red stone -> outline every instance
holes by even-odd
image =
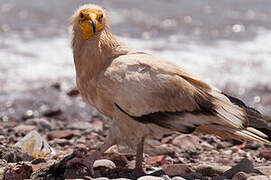
[[[153,156],[149,157],[146,163],[146,164],[151,165],[152,165],[157,163],[161,165],[166,164],[168,163],[166,159],[165,160],[166,156],[164,155],[159,155],[157,156]]]
[[[260,153],[260,157],[262,157],[268,160],[270,160],[271,158],[271,148],[265,148],[261,150]]]
[[[47,136],[48,139],[51,140],[57,138],[61,139],[62,138],[69,139],[73,137],[73,132],[69,130],[58,130],[54,131],[50,131]]]

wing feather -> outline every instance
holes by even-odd
[[[104,76],[107,77],[107,82],[103,82],[112,93],[115,103],[124,112],[136,119],[140,117],[146,117],[151,118],[155,113],[160,115],[160,117],[166,113],[167,118],[153,118],[152,122],[158,124],[164,124],[164,126],[169,126],[170,122],[175,122],[175,126],[177,121],[170,121],[170,119],[176,119],[176,113],[189,113],[193,114],[192,121],[197,116],[203,120],[193,124],[196,126],[203,124],[214,124],[223,125],[238,129],[246,127],[247,125],[246,113],[239,107],[230,102],[226,96],[213,89],[207,84],[199,80],[177,66],[166,61],[160,60],[150,55],[144,54],[132,54],[130,55],[121,56],[114,60],[110,67],[104,72]],[[189,122],[189,119],[185,118],[179,119],[180,123]],[[198,115],[194,113],[198,111]]]

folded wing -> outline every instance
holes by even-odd
[[[227,96],[212,88],[207,84],[195,78],[179,67],[168,62],[160,60],[150,55],[142,53],[128,55],[121,56],[114,60],[110,67],[103,73],[107,78],[106,85],[114,97],[115,105],[120,112],[124,113],[137,121],[144,123],[153,123],[163,127],[184,133],[192,133],[196,128],[204,132],[213,133],[226,136],[231,135],[238,138],[252,140],[256,139],[263,142],[268,142],[264,139],[268,137],[254,128],[247,133],[248,121],[247,112],[241,107],[233,103]],[[245,131],[245,136],[240,138],[240,131]]]

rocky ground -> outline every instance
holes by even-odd
[[[8,180],[17,179],[93,179],[80,167],[65,167],[65,161],[68,158],[72,158],[72,154],[75,150],[88,148],[90,153],[103,142],[109,125],[107,120],[95,110],[82,102],[77,90],[67,86],[63,83],[54,83],[43,88],[21,93],[15,94],[7,100],[0,99],[1,102],[0,109],[0,179]],[[222,139],[213,135],[206,135],[198,134],[186,135],[175,133],[165,135],[164,138],[148,141],[145,150],[144,164],[147,175],[137,174],[129,170],[133,168],[135,161],[135,156],[133,151],[124,147],[113,147],[106,152],[101,160],[96,161],[94,165],[95,169],[95,178],[100,180],[115,179],[158,179],[171,180],[194,179],[212,179],[216,180],[225,179],[244,180],[242,179],[257,180],[271,179],[271,146],[266,146],[256,143],[234,141]]]

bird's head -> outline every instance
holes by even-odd
[[[74,14],[71,19],[72,24],[75,26],[80,28],[82,32],[82,37],[85,41],[86,40],[90,38],[97,33],[102,30],[105,26],[105,14],[104,10],[100,7],[96,5],[88,4],[81,6]]]

